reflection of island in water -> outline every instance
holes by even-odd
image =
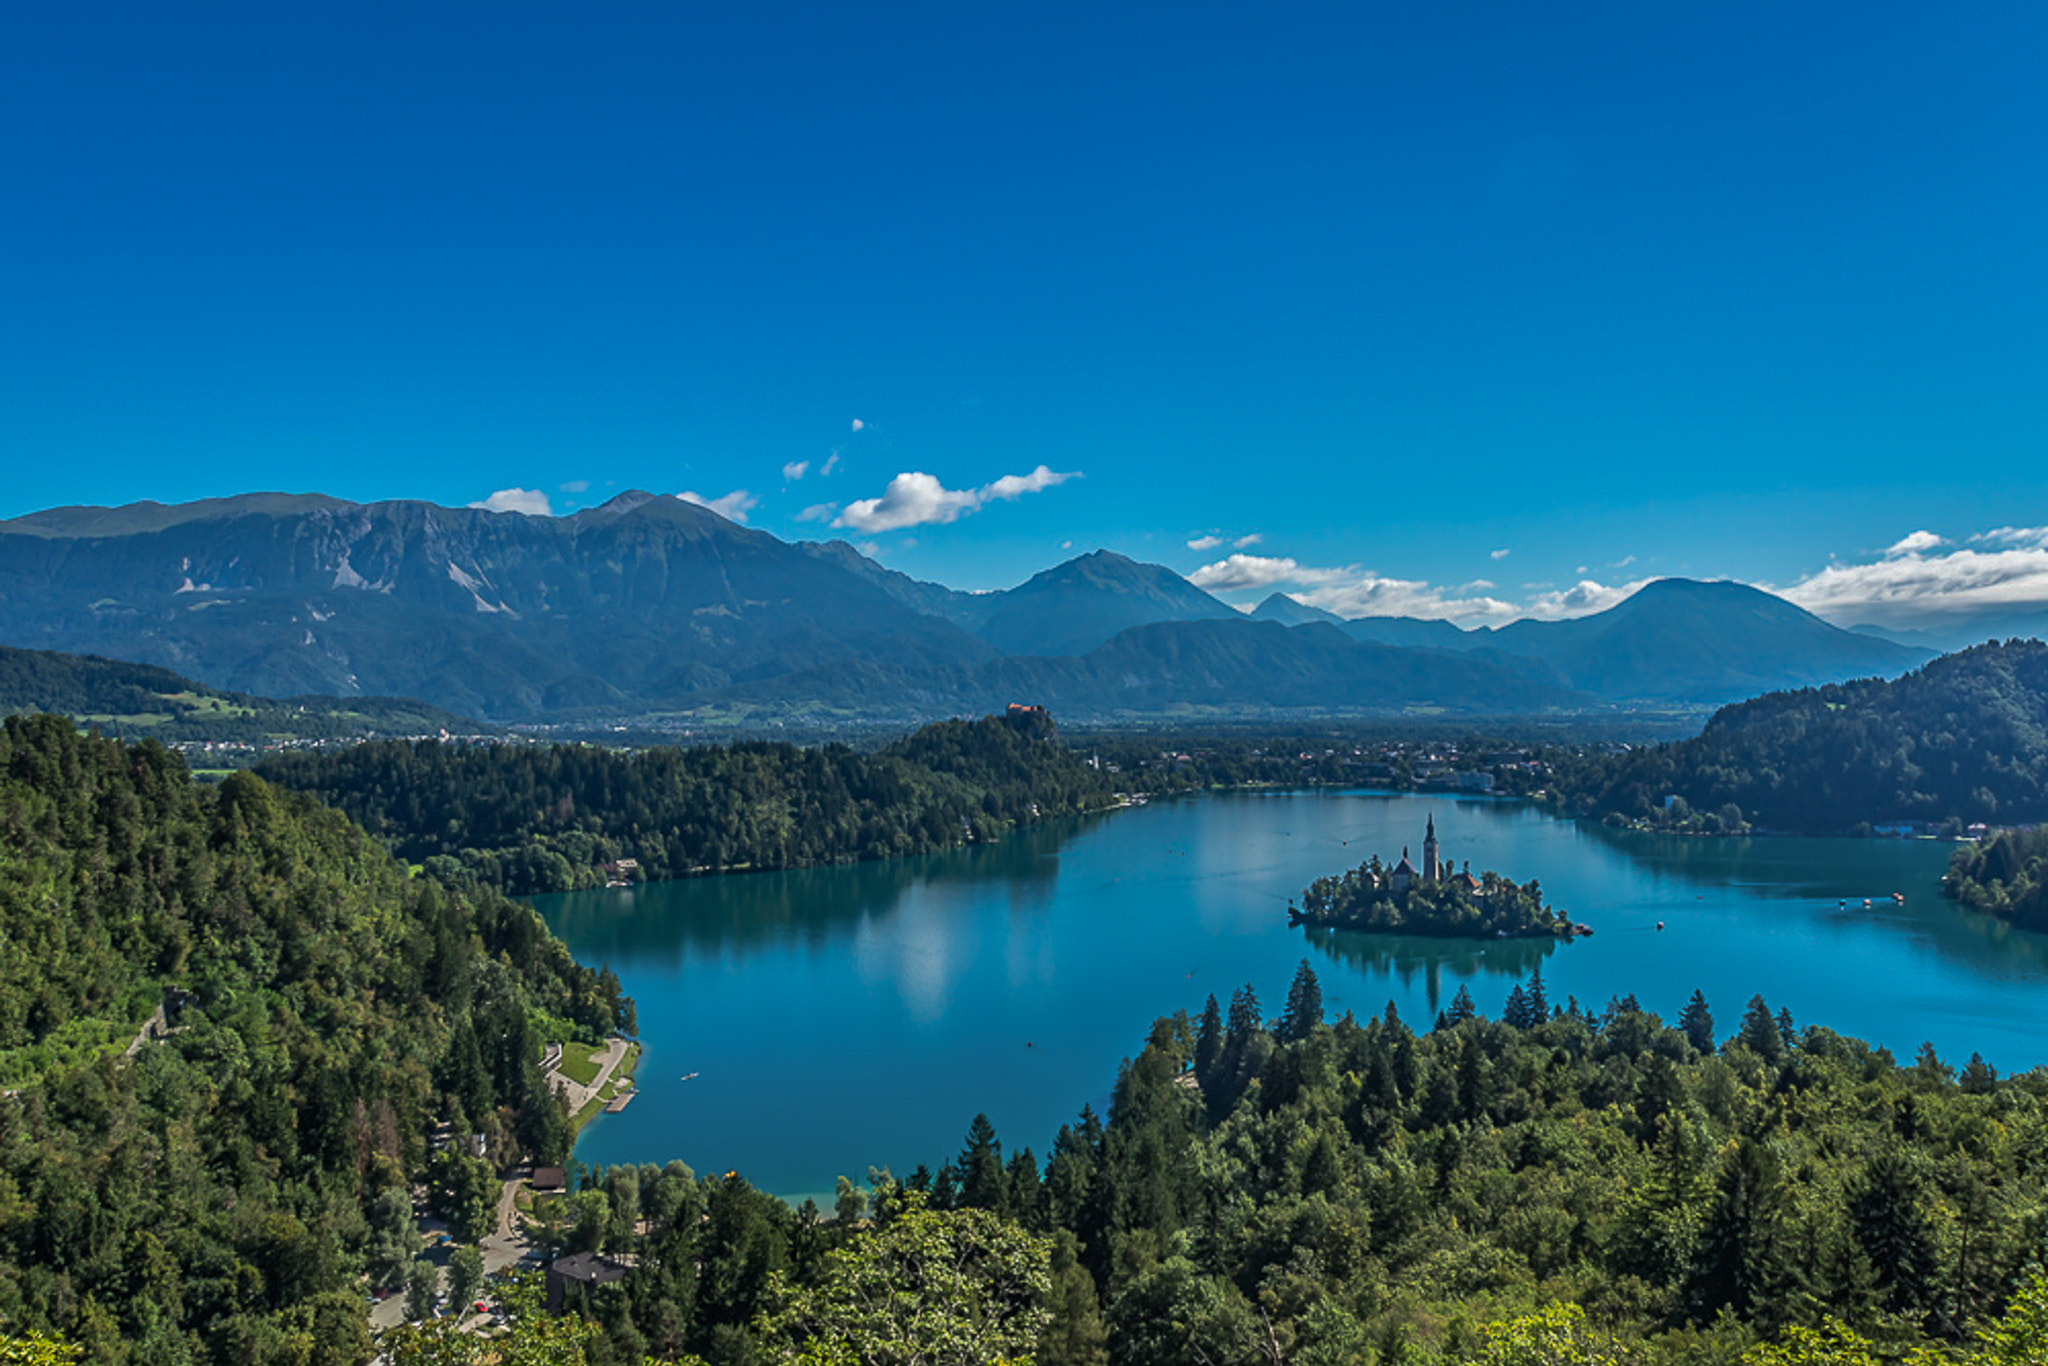
[[[743,957],[791,946],[822,947],[868,920],[893,913],[918,888],[1001,882],[1007,889],[1012,913],[1042,914],[1049,908],[1057,879],[1060,846],[1098,817],[1073,817],[1013,831],[998,841],[931,855],[772,872],[740,873],[638,885],[629,890],[591,890],[522,898],[539,908],[557,934],[577,946],[580,957],[607,952],[621,959],[677,956],[686,950]]]
[[[1560,947],[1558,939],[1454,940],[1439,937],[1423,938],[1310,926],[1303,929],[1306,940],[1332,960],[1370,976],[1386,975],[1412,990],[1419,976],[1430,1012],[1442,1009],[1447,997],[1442,983],[1446,973],[1462,982],[1484,975],[1511,978],[1526,977]],[[1357,1007],[1360,1015],[1371,1013],[1370,1004]]]

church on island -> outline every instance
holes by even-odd
[[[1417,883],[1433,885],[1446,881],[1462,885],[1464,890],[1475,896],[1484,894],[1483,885],[1469,872],[1469,862],[1462,873],[1451,875],[1448,863],[1441,861],[1432,811],[1428,816],[1424,841],[1422,868],[1418,871],[1411,860],[1407,846],[1403,847],[1401,860],[1386,876],[1388,890],[1398,894],[1406,892]],[[1365,874],[1375,889],[1380,885],[1380,874],[1376,867]]]
[[[1475,877],[1467,864],[1456,871],[1442,855],[1432,812],[1426,824],[1420,869],[1405,846],[1399,862],[1389,869],[1377,854],[1353,869],[1317,879],[1303,890],[1300,906],[1289,902],[1289,924],[1390,933],[1479,938],[1572,936],[1592,932],[1545,903],[1539,882],[1517,883],[1493,871]]]

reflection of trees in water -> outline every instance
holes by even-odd
[[[1846,933],[1879,929],[1910,936],[1941,958],[1981,975],[2001,978],[2031,977],[2048,966],[2048,935],[2022,930],[1996,918],[1967,911],[1940,896],[1940,881],[1952,846],[1920,840],[1784,836],[1722,838],[1653,834],[1588,824],[1581,827],[1601,849],[1617,853],[1661,876],[1719,889],[1735,887],[1760,898],[1819,902],[1812,910],[1822,925]],[[1889,904],[1891,891],[1905,891],[1909,906],[1902,911]]]
[[[1893,891],[1934,894],[1945,866],[1947,847],[1920,841],[1787,836],[1702,837],[1645,833],[1584,823],[1580,828],[1597,844],[1657,874],[1708,887],[1740,886],[1771,897],[1886,897]]]
[[[672,958],[686,948],[697,952],[737,954],[787,946],[792,939],[814,948],[826,945],[866,919],[888,915],[912,892],[1002,882],[1014,914],[1041,915],[1050,907],[1058,874],[1058,851],[1091,817],[1032,826],[990,844],[926,856],[773,872],[733,874],[637,886],[629,890],[585,891],[526,898],[583,958],[606,953],[620,957]]]
[[[1965,909],[1945,900],[1940,903],[1941,909],[1948,913],[1953,930],[1940,944],[1947,956],[1964,958],[1976,965],[1992,961],[2008,968],[2020,963],[2031,969],[2048,969],[2048,935],[2019,928],[2007,921]],[[1971,944],[1976,951],[1967,954],[1957,953],[1948,948],[1950,939]]]
[[[1448,999],[1441,983],[1445,972],[1464,982],[1483,974],[1516,979],[1528,976],[1561,945],[1552,937],[1479,941],[1433,937],[1394,935],[1310,926],[1303,929],[1308,942],[1335,961],[1369,975],[1385,974],[1411,990],[1418,976],[1422,979],[1429,1011],[1440,1010]],[[1483,999],[1476,1002],[1484,1013],[1497,1015],[1498,1005]]]

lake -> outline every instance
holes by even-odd
[[[1058,1128],[1090,1101],[1102,1111],[1120,1060],[1137,1052],[1153,1019],[1251,983],[1269,1017],[1277,1015],[1299,961],[1315,965],[1330,1016],[1382,1011],[1390,1000],[1419,1029],[1465,984],[1488,1016],[1540,963],[1551,999],[1599,1006],[1626,992],[1671,1021],[1696,987],[1705,991],[1722,1038],[1732,1034],[1750,997],[1911,1058],[1924,1040],[1957,1066],[1976,1050],[2003,1073],[2048,1060],[2048,939],[1960,911],[1937,895],[1950,846],[1923,840],[1660,838],[1561,821],[1521,803],[1475,798],[1324,790],[1206,795],[1042,826],[991,845],[923,858],[531,898],[583,963],[611,965],[637,1002],[645,1053],[636,1101],[586,1128],[575,1155],[589,1164],[683,1159],[702,1173],[736,1169],[760,1187],[799,1200],[885,1163],[899,1175],[956,1154],[973,1115],[985,1110],[1008,1150],[1029,1145],[1043,1160]],[[1285,906],[1313,878],[1408,849],[1419,863],[1425,818],[1433,811],[1446,860],[1542,883],[1547,899],[1597,931],[1575,942],[1441,940],[1288,927]]]

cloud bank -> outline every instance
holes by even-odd
[[[1010,501],[1080,476],[1075,472],[1055,472],[1043,463],[1026,475],[1006,475],[976,489],[946,489],[937,477],[917,471],[896,474],[879,497],[855,500],[845,505],[831,521],[833,527],[873,534],[922,525],[952,523],[993,501]]]
[[[1471,624],[1493,624],[1524,617],[1552,619],[1585,615],[1611,607],[1639,589],[1648,579],[1608,586],[1586,578],[1566,589],[1540,593],[1525,604],[1515,604],[1491,595],[1495,585],[1482,577],[1454,587],[1384,576],[1358,566],[1324,567],[1305,565],[1292,558],[1236,553],[1192,571],[1186,578],[1196,586],[1212,592],[1255,591],[1289,585],[1288,596],[1305,605],[1346,617],[1401,616],[1450,620]]]
[[[516,512],[531,516],[554,516],[548,496],[542,491],[514,487],[495,491],[488,498],[466,505],[471,508],[499,512]]]
[[[746,524],[748,511],[758,505],[759,499],[743,488],[734,490],[718,498],[707,498],[692,491],[684,491],[675,495],[678,499],[710,510],[729,520],[739,524]]]
[[[1928,530],[1916,530],[1888,547],[1878,559],[1865,563],[1834,563],[1787,587],[1771,590],[1817,614],[1844,624],[1874,623],[1895,626],[1937,626],[1982,614],[2048,609],[2048,528],[2005,527],[1973,535],[1961,546]]]

